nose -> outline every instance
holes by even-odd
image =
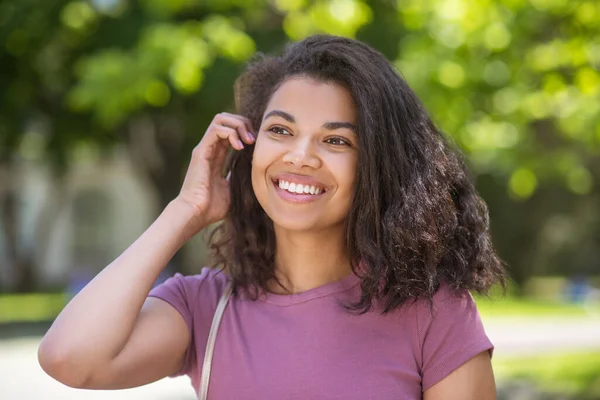
[[[302,138],[294,141],[290,146],[290,147],[283,157],[283,162],[294,166],[294,167],[299,169],[303,167],[307,167],[315,169],[320,168],[321,162],[309,138]]]

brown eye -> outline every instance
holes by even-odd
[[[333,145],[338,146],[350,146],[350,143],[346,140],[342,138],[338,137],[333,137],[326,139],[326,142]]]
[[[275,133],[277,135],[281,135],[290,136],[291,134],[284,128],[276,126],[272,127],[267,131]]]

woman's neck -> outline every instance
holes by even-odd
[[[269,286],[269,290],[274,293],[282,294],[299,293],[334,282],[338,281],[349,275],[352,270],[346,251],[344,229],[338,229],[334,232],[329,230],[321,232],[292,232],[281,229],[275,228],[277,241],[275,261],[276,269],[275,273],[280,282],[285,288],[273,281]]]

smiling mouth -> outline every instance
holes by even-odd
[[[325,193],[326,191],[325,189],[317,186],[305,184],[296,183],[288,181],[282,180],[274,180],[273,183],[279,188],[293,194],[304,195],[317,195]]]

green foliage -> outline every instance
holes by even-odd
[[[593,1],[536,0],[532,1],[403,0],[396,3],[349,0],[317,1],[294,0],[236,1],[146,0],[136,4],[122,0],[54,1],[38,9],[38,1],[3,5],[3,59],[18,59],[29,66],[29,75],[6,84],[9,104],[31,106],[37,91],[52,90],[69,113],[86,112],[103,127],[111,130],[141,111],[167,107],[175,96],[201,95],[207,69],[213,68],[216,56],[240,63],[247,61],[257,48],[256,39],[271,30],[280,30],[293,40],[318,32],[361,37],[378,23],[378,36],[368,39],[376,48],[390,37],[399,39],[391,58],[426,103],[436,120],[469,154],[477,172],[504,176],[514,198],[529,198],[543,180],[560,179],[574,194],[590,193],[598,178],[587,160],[598,155],[600,144],[600,77],[596,67],[600,61],[600,5]],[[380,13],[393,14],[395,18],[379,18]],[[233,82],[222,82],[224,90]]]
[[[399,1],[399,15],[408,32],[401,42],[397,65],[428,105],[442,128],[450,134],[468,151],[477,171],[506,176],[511,194],[518,198],[528,198],[533,194],[540,180],[559,179],[570,190],[579,194],[591,193],[594,181],[587,158],[597,157],[600,149],[600,76],[594,67],[600,62],[600,6],[596,2],[537,1],[420,1]]]
[[[81,146],[105,148],[119,142],[135,146],[131,138],[131,126],[142,120],[163,128],[156,139],[169,172],[147,171],[162,199],[172,197],[188,156],[215,112],[232,109],[232,83],[254,51],[279,52],[286,42],[321,32],[356,37],[381,50],[394,63],[425,103],[437,124],[467,152],[481,190],[490,205],[499,249],[513,266],[519,284],[534,270],[588,271],[598,255],[598,211],[585,211],[598,201],[600,169],[600,3],[593,0],[397,0],[205,0],[26,0],[0,3],[0,91],[3,95],[0,111],[0,163],[6,163],[17,155],[34,160],[48,160],[62,172]],[[165,121],[177,121],[177,129]],[[588,250],[578,251],[574,243]]]
[[[222,56],[236,62],[243,62],[249,59],[255,51],[255,42],[244,31],[241,23],[219,15],[209,15],[201,21],[192,20],[181,23],[161,21],[149,23],[140,32],[136,45],[132,48],[126,49],[106,48],[84,57],[75,64],[78,80],[69,93],[68,101],[71,109],[75,111],[91,111],[104,127],[113,128],[144,107],[163,107],[169,104],[172,89],[183,95],[191,95],[200,91],[204,78],[204,70],[212,66],[216,56]]]

